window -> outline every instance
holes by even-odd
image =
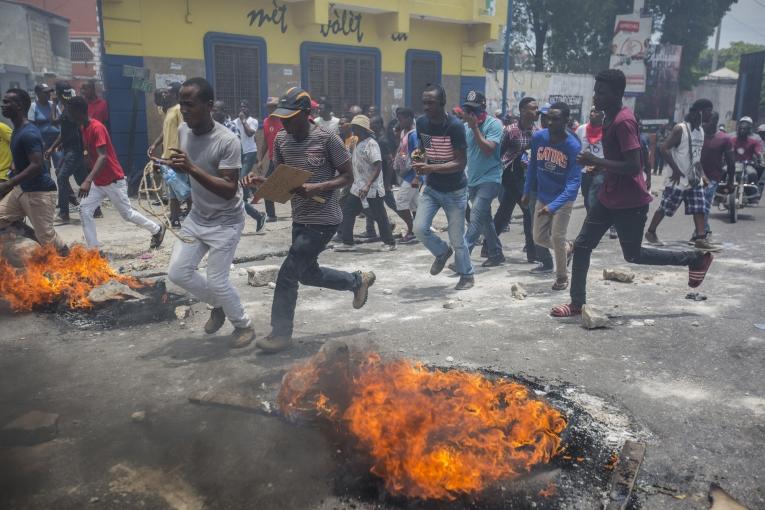
[[[325,97],[332,105],[337,116],[355,104],[365,109],[370,105],[380,106],[379,78],[380,74],[380,58],[377,50],[311,43],[304,43],[301,50],[303,86],[314,98]]]
[[[422,113],[422,93],[429,84],[441,84],[442,69],[441,55],[436,52],[432,52],[416,50],[408,50],[406,54],[406,104],[417,113]]]
[[[205,37],[205,54],[207,78],[212,83],[215,93],[215,99],[224,101],[229,115],[236,116],[241,100],[248,100],[251,113],[254,117],[260,118],[266,93],[266,66],[265,43],[261,38],[209,33]]]
[[[71,57],[72,62],[78,62],[89,63],[94,60],[94,54],[85,42],[81,41],[71,41],[70,45]]]
[[[49,29],[52,53],[55,56],[68,59],[70,58],[70,46],[68,26],[64,25],[50,24]]]

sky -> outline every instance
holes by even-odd
[[[720,48],[727,48],[731,42],[742,41],[761,44],[765,45],[765,0],[740,0],[732,5],[731,9],[724,17],[722,21]],[[714,48],[715,40],[714,34],[708,41],[708,48]]]

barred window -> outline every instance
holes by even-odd
[[[441,57],[438,53],[413,50],[407,51],[407,73],[406,80],[408,107],[412,108],[416,113],[423,113],[422,98],[422,93],[429,84],[438,84],[441,80]]]
[[[92,51],[85,42],[81,41],[70,41],[71,62],[89,63],[94,60],[94,55]]]
[[[214,69],[213,86],[215,90],[216,99],[224,102],[229,115],[235,117],[239,111],[239,106],[242,100],[248,100],[251,115],[257,118],[261,116],[261,104],[262,100],[260,92],[260,49],[254,46],[215,43],[213,47]]]
[[[307,86],[312,97],[317,99],[323,95],[333,106],[334,111],[338,115],[348,110],[352,105],[358,105],[365,109],[370,105],[374,105],[378,86],[376,82],[376,62],[373,56],[354,53],[330,52],[323,52],[319,50],[308,52],[308,82]]]

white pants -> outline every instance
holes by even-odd
[[[171,281],[210,306],[222,308],[227,318],[238,328],[251,327],[251,322],[244,310],[239,297],[229,278],[230,269],[244,226],[244,222],[237,225],[221,225],[208,227],[197,224],[188,216],[183,222],[180,234],[183,238],[194,239],[193,243],[179,241],[175,243],[169,267],[168,276]],[[206,278],[198,270],[198,266],[204,255],[208,254]]]
[[[147,218],[133,208],[128,197],[126,178],[105,186],[92,185],[88,196],[81,201],[80,210],[81,221],[87,246],[91,248],[97,248],[99,244],[97,239],[96,224],[94,218],[94,212],[101,204],[104,199],[108,198],[124,220],[143,228],[153,234],[157,234],[160,230],[160,225]]]

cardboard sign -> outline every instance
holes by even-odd
[[[281,164],[275,170],[261,186],[257,190],[254,197],[257,200],[263,199],[284,204],[294,196],[293,190],[301,186],[311,178],[311,172]],[[321,197],[315,196],[311,199],[319,203],[323,203],[327,200]]]

